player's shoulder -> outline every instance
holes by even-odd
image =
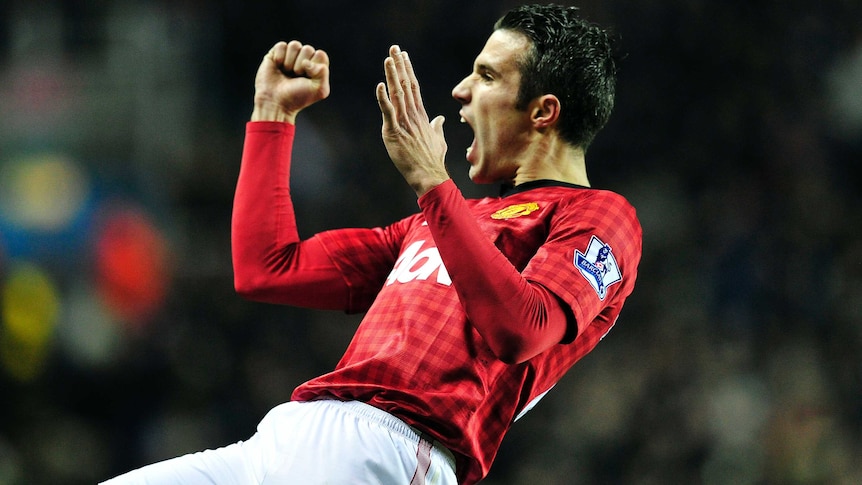
[[[636,210],[629,200],[623,195],[612,190],[597,188],[588,188],[563,199],[567,205],[576,205],[582,210],[591,210],[628,217],[636,219]]]
[[[560,187],[549,194],[551,200],[555,200],[555,205],[553,218],[561,225],[574,225],[583,229],[591,228],[595,231],[616,233],[628,240],[637,240],[641,238],[642,230],[635,208],[626,197],[617,192],[607,189],[588,187],[572,188]]]
[[[626,197],[619,193],[605,189],[592,189],[578,201],[572,201],[572,206],[568,209],[577,214],[579,218],[588,220],[603,221],[602,225],[609,226],[617,231],[625,231],[632,237],[640,239],[642,230],[635,208]]]

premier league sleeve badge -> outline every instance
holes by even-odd
[[[603,301],[607,293],[608,287],[622,280],[622,275],[614,256],[611,247],[603,242],[597,237],[593,235],[585,252],[576,249],[573,263],[583,277],[587,280],[597,293],[598,297]]]

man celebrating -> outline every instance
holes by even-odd
[[[579,17],[576,8],[532,5],[515,8],[499,20],[469,74],[452,90],[462,119],[476,134],[466,156],[473,183],[502,183],[501,197],[466,200],[449,176],[443,161],[447,149],[441,116],[429,121],[409,55],[393,45],[384,63],[385,79],[375,90],[383,119],[382,136],[391,160],[418,197],[419,213],[382,228],[330,230],[300,241],[288,182],[296,114],[330,94],[328,54],[296,41],[276,44],[262,60],[255,81],[254,111],[249,122],[234,205],[232,236],[236,291],[256,301],[366,313],[337,368],[296,388],[290,401],[271,410],[248,441],[163,462],[118,477],[116,483],[476,483],[486,476],[507,429],[610,331],[634,285],[641,252],[641,229],[633,209],[620,195],[590,187],[585,164],[586,149],[610,116],[614,98],[615,66],[607,33]]]

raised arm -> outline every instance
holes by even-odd
[[[265,56],[258,70],[255,83],[254,113],[247,126],[241,166],[233,206],[231,242],[235,289],[241,295],[252,300],[316,308],[360,312],[368,309],[395,263],[406,226],[404,220],[380,228],[344,228],[325,231],[303,240],[299,238],[290,186],[290,171],[295,130],[293,122],[301,110],[329,95],[329,61],[325,52],[294,42],[279,42]]]
[[[316,237],[300,243],[290,191],[290,168],[296,115],[303,109],[329,95],[329,61],[326,53],[295,41],[276,43],[263,58],[255,79],[254,109],[247,129],[233,206],[231,236],[235,289],[241,296],[258,301],[324,308],[343,309],[348,306],[348,291],[338,268],[332,263],[320,241]]]

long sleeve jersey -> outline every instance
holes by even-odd
[[[248,123],[232,221],[232,251],[237,291],[254,300],[307,307],[365,313],[358,329],[335,370],[297,386],[291,399],[303,401],[325,398],[362,401],[386,411],[439,441],[456,455],[458,481],[471,485],[487,475],[504,435],[512,423],[549,391],[571,366],[596,346],[612,327],[634,286],[641,250],[641,229],[633,207],[616,193],[552,181],[536,181],[518,185],[499,197],[466,200],[451,180],[419,197],[420,212],[384,227],[336,229],[299,240],[289,185],[294,126],[286,123],[254,122]]]

